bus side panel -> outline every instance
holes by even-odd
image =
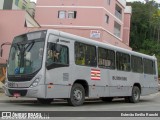
[[[103,86],[89,86],[89,90],[90,92],[89,97],[93,98],[97,98],[102,97],[109,96],[109,87]]]
[[[110,70],[109,74],[110,78],[109,77],[110,82],[110,86],[109,84],[110,90],[110,96],[129,96],[131,95],[132,87],[131,87],[133,84],[131,77],[131,73],[130,72],[126,72],[114,70]]]
[[[46,93],[45,95],[46,90],[45,92],[46,88],[45,90],[45,85],[38,85],[37,87],[30,89],[29,88],[25,97],[29,97],[38,98],[45,98],[46,96],[45,97]]]
[[[69,80],[71,79],[70,68],[71,67],[61,67],[59,68],[52,69],[50,70],[46,70],[46,79],[45,83],[46,87],[46,97],[49,98],[68,98],[69,96],[70,91],[71,87],[71,84],[69,87]]]
[[[46,85],[46,90],[47,88],[46,92],[47,90],[47,94],[46,98],[69,98],[69,91],[71,90],[71,86],[65,85],[51,85],[53,86],[49,85]]]
[[[158,84],[156,75],[154,75],[144,74],[143,76],[143,80],[142,84],[143,84],[142,88],[141,95],[145,95],[152,94],[158,92]]]
[[[96,80],[98,81],[92,79],[92,77],[90,80],[91,86],[89,87],[90,89],[89,88],[90,92],[90,96],[93,97],[104,97],[109,96],[109,86],[108,88],[109,84],[109,80],[108,82],[109,76],[109,74],[108,69],[102,69],[98,68],[100,71],[100,80]],[[95,86],[93,86],[94,84],[92,83],[96,83]],[[93,69],[90,70],[93,71]]]
[[[73,70],[73,82],[72,84],[78,80],[79,81],[86,81],[88,85],[89,89],[89,97],[94,98],[102,97],[106,96],[110,96],[109,95],[108,80],[107,82],[108,77],[107,70],[105,69],[103,70],[99,68],[90,67],[78,65],[75,65],[72,70]],[[94,74],[94,71],[98,71],[99,73],[96,75],[92,74],[92,71]],[[95,75],[96,77],[99,76],[98,79],[94,79]]]

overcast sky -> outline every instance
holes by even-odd
[[[125,0],[128,2],[135,1],[139,1],[144,2],[146,0]],[[160,3],[160,0],[154,0],[159,3]],[[35,2],[38,0],[29,0]]]
[[[144,2],[146,0],[126,0],[127,2],[138,1]],[[154,0],[158,3],[160,3],[160,0]]]

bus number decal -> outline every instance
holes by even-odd
[[[91,80],[100,80],[101,78],[100,74],[100,70],[96,69],[91,69]]]
[[[112,80],[118,80],[127,81],[127,77],[117,76],[112,76]]]

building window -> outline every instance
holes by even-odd
[[[119,23],[115,22],[114,23],[114,35],[120,38],[121,32],[121,25]]]
[[[68,18],[75,19],[77,14],[77,11],[72,11],[68,12]]]
[[[11,10],[12,9],[13,1],[14,0],[3,0],[4,1],[3,5],[3,9],[6,10]],[[0,0],[1,2],[2,0]],[[0,2],[0,4],[1,4],[1,3]]]
[[[116,4],[115,12],[115,16],[121,20],[122,20],[122,8],[117,5]]]
[[[109,0],[107,0],[107,3],[109,6],[111,1]]]
[[[15,5],[18,6],[19,2],[19,0],[15,0]]]
[[[108,23],[109,23],[109,17],[106,13],[105,18],[105,22]]]
[[[58,11],[58,18],[62,19],[66,18],[66,11]]]

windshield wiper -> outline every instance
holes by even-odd
[[[25,51],[28,49],[28,51],[27,52],[29,52],[33,46],[35,42],[35,41],[32,41],[31,43],[28,44],[28,46],[25,48]],[[29,48],[29,46],[31,47]],[[29,49],[28,48],[29,48]]]

